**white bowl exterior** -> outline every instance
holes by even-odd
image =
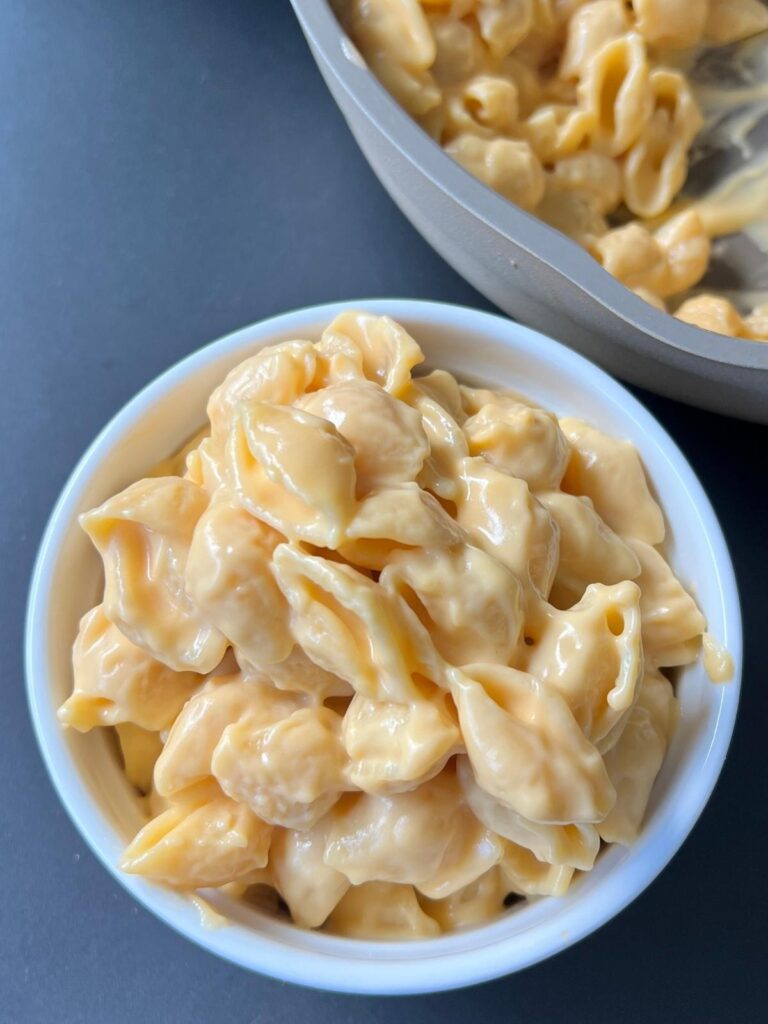
[[[27,687],[34,726],[49,773],[70,816],[101,862],[143,905],[194,942],[235,963],[287,981],[338,991],[401,994],[442,990],[476,983],[521,969],[559,951],[598,928],[638,895],[668,863],[700,815],[720,772],[733,729],[739,695],[742,643],[740,609],[732,565],[716,516],[689,464],[663,429],[627,391],[588,361],[560,344],[506,319],[450,305],[400,300],[378,300],[313,307],[261,322],[213,343],[174,366],[128,403],[93,442],[68,481],[48,524],[32,580],[26,630]],[[694,592],[712,631],[730,650],[736,667],[735,679],[724,687],[711,684],[700,662],[682,671],[677,690],[681,704],[681,720],[654,790],[644,830],[633,848],[610,847],[565,897],[530,901],[487,925],[416,943],[372,943],[305,931],[215,893],[210,900],[232,920],[223,929],[205,929],[189,899],[116,869],[124,845],[142,822],[135,796],[124,778],[107,738],[98,731],[84,736],[61,728],[54,713],[71,689],[70,652],[79,617],[98,600],[100,562],[77,524],[77,515],[115,493],[180,446],[203,423],[206,398],[228,369],[261,346],[294,337],[316,338],[333,316],[351,305],[391,316],[410,329],[425,351],[428,365],[449,369],[459,377],[517,389],[560,414],[582,417],[610,433],[630,439],[640,452],[668,520],[668,555],[682,582]]]

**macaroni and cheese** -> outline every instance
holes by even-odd
[[[744,39],[768,28],[768,7],[759,0],[334,0],[342,23],[372,70],[400,104],[456,160],[491,189],[580,242],[606,270],[648,302],[688,323],[720,333],[753,340],[768,340],[768,305],[760,305],[744,316],[727,298],[704,293],[686,299],[686,293],[701,281],[710,263],[711,237],[738,229],[734,223],[719,223],[705,204],[675,202],[686,179],[690,148],[703,122],[691,84],[679,68],[681,52],[700,45],[721,45]],[[765,169],[753,183],[760,210],[765,215]]]
[[[59,711],[61,723],[79,730],[115,727],[127,779],[142,796],[148,820],[124,851],[122,869],[184,891],[229,886],[248,899],[270,886],[300,926],[378,939],[427,937],[500,914],[512,899],[565,893],[575,876],[592,868],[602,843],[630,843],[636,838],[678,714],[670,672],[702,653],[719,681],[728,675],[728,659],[706,632],[705,619],[664,558],[665,523],[634,446],[577,419],[561,419],[514,392],[466,386],[441,369],[413,376],[424,356],[414,338],[389,318],[347,311],[330,324],[318,342],[290,341],[261,350],[233,369],[208,400],[209,425],[176,457],[80,518],[104,565],[104,599],[83,617],[73,651],[74,691]]]

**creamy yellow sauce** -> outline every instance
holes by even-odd
[[[703,661],[705,669],[711,681],[720,684],[729,682],[733,678],[734,670],[733,659],[729,652],[709,633],[705,632],[702,637]]]
[[[207,930],[215,930],[225,926],[229,923],[228,918],[220,913],[204,898],[198,894],[191,894],[189,897],[190,901],[198,912],[200,923],[203,928]]]

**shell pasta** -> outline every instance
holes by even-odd
[[[127,780],[139,793],[148,819],[121,857],[121,869],[182,891],[236,885],[244,897],[266,884],[279,896],[297,925],[359,938],[422,939],[499,916],[514,899],[561,896],[595,861],[602,843],[630,843],[638,833],[676,721],[676,697],[665,671],[698,658],[707,622],[664,558],[664,518],[634,447],[576,419],[563,419],[510,391],[466,387],[442,369],[413,376],[423,356],[417,342],[389,318],[348,311],[327,327],[319,341],[291,341],[257,352],[229,374],[207,404],[210,424],[161,475],[137,481],[80,519],[104,564],[104,598],[82,621],[73,649],[73,693],[58,712],[63,725],[85,732],[97,727],[115,728]],[[507,39],[530,8],[522,4],[489,6],[484,31],[493,39]]]
[[[724,335],[768,341],[768,314],[764,305],[742,315],[727,299],[707,294],[685,296],[702,279],[710,263],[710,235],[735,230],[711,225],[703,211],[678,199],[688,173],[690,150],[703,123],[689,79],[678,68],[688,50],[740,41],[768,29],[768,8],[758,0],[334,0],[341,23],[373,71],[401,105],[464,168],[507,199],[575,239],[611,274],[646,301],[686,322]]]

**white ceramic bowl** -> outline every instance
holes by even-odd
[[[232,919],[227,927],[206,931],[189,899],[115,869],[120,853],[141,822],[136,801],[106,737],[98,730],[85,736],[61,729],[54,714],[71,689],[70,649],[80,615],[98,600],[100,562],[77,524],[77,516],[137,478],[184,442],[203,422],[206,397],[228,369],[261,346],[292,337],[314,337],[348,303],[309,308],[262,322],[207,346],[167,371],[126,405],[94,441],[69,479],[48,523],[32,581],[26,631],[27,686],[35,730],[49,773],[71,818],[98,858],[130,893],[157,916],[201,946],[239,965],[288,981],[339,991],[400,994],[452,989],[513,972],[552,955],[594,931],[635,898],[667,864],[696,822],[717,780],[729,744],[738,703],[741,662],[741,627],[739,601],[730,559],[717,519],[694,473],[670,437],[627,391],[582,357],[559,344],[508,320],[464,308],[416,301],[378,300],[351,304],[400,320],[419,340],[430,364],[451,370],[461,377],[515,387],[560,413],[584,417],[610,433],[631,439],[640,451],[669,521],[671,562],[685,584],[693,589],[714,634],[727,644],[736,664],[736,678],[726,686],[713,686],[699,663],[686,669],[680,678],[681,720],[654,791],[644,831],[634,848],[608,847],[593,870],[564,897],[529,901],[488,925],[416,943],[371,943],[306,931],[220,896],[212,901]]]

